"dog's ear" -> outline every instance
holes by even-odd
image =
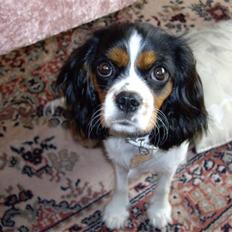
[[[175,57],[175,66],[176,68],[173,80],[173,90],[170,96],[166,100],[160,110],[164,113],[166,117],[168,122],[167,124],[168,130],[162,125],[157,125],[157,128],[160,127],[158,131],[153,131],[150,137],[154,145],[157,140],[155,137],[159,132],[161,137],[166,139],[160,144],[155,144],[164,149],[167,149],[175,145],[180,145],[183,141],[192,139],[198,134],[200,134],[207,129],[207,112],[205,108],[204,100],[203,87],[199,76],[196,70],[196,66],[194,57],[190,48],[181,39],[177,39],[174,51]]]
[[[58,76],[56,84],[58,91],[62,91],[65,97],[67,105],[70,110],[75,123],[78,134],[83,139],[101,139],[105,137],[106,133],[105,129],[101,128],[100,121],[97,117],[96,111],[99,110],[100,104],[99,100],[96,93],[91,77],[91,64],[95,58],[98,41],[98,38],[93,37],[84,44],[73,52],[70,56],[67,61],[62,68],[60,73]]]

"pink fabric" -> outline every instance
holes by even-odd
[[[134,0],[48,0],[7,0],[1,1],[0,8],[0,54],[6,53],[13,49],[31,44],[43,39],[49,36],[54,35],[93,20],[97,18],[118,10],[136,1]]]

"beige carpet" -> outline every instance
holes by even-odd
[[[109,199],[114,179],[112,168],[100,149],[86,150],[73,140],[69,130],[69,117],[62,109],[58,109],[55,113],[47,118],[42,116],[42,107],[46,102],[55,98],[53,85],[60,68],[70,52],[85,40],[93,30],[117,21],[146,21],[159,26],[175,34],[180,34],[193,27],[200,27],[212,24],[219,20],[231,19],[232,0],[221,0],[183,1],[179,0],[167,1],[145,0],[114,14],[31,46],[14,51],[9,54],[0,57],[0,225],[0,231],[8,232],[49,231],[108,231],[104,226],[102,220],[102,210]],[[178,170],[174,181],[170,199],[173,208],[173,223],[167,227],[167,231],[232,231],[232,142],[222,147],[199,155],[193,154],[186,165]],[[156,184],[156,176],[144,176],[136,183],[130,184],[131,214],[126,231],[155,231],[146,217],[147,200]]]

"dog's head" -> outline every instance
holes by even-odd
[[[178,145],[186,139],[191,139],[197,132],[201,132],[207,125],[207,115],[204,104],[202,85],[195,67],[195,61],[191,51],[183,39],[172,36],[159,29],[147,24],[129,24],[117,24],[95,32],[89,40],[72,54],[62,69],[58,79],[58,86],[61,86],[67,99],[67,104],[72,108],[78,131],[84,137],[95,139],[104,139],[109,135],[131,137],[149,134],[150,141],[157,146],[166,149],[174,145]]]

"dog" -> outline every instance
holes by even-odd
[[[208,115],[204,102],[204,94],[201,80],[196,69],[196,63],[192,51],[184,37],[172,36],[161,29],[146,23],[123,23],[112,25],[94,32],[91,38],[73,52],[62,68],[57,80],[57,87],[63,92],[65,101],[72,114],[77,132],[81,138],[102,141],[104,145],[107,155],[113,163],[115,170],[115,189],[111,200],[104,210],[103,220],[109,229],[123,229],[129,216],[128,181],[145,172],[155,172],[159,177],[159,183],[155,190],[147,211],[148,216],[151,222],[155,227],[162,228],[171,222],[171,206],[168,199],[172,179],[179,165],[185,161],[188,148],[191,141],[197,136],[207,130]]]

